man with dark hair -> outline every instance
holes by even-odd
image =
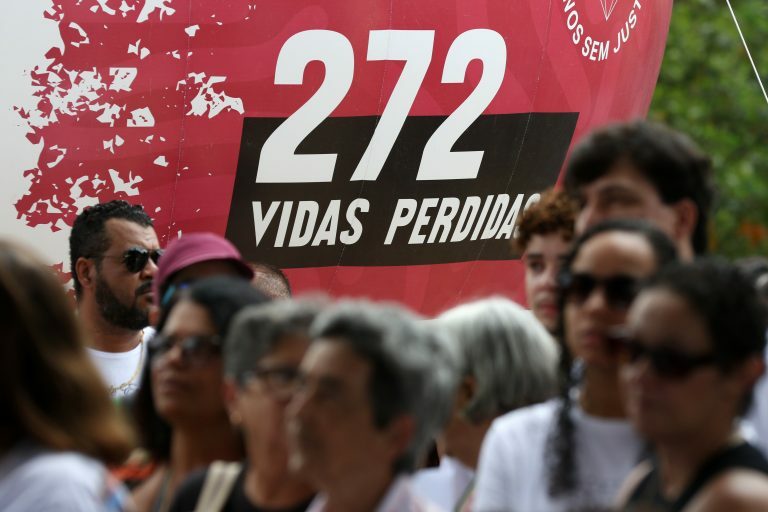
[[[80,319],[88,337],[89,353],[102,374],[113,397],[121,397],[131,395],[138,386],[145,353],[145,343],[152,333],[148,327],[150,309],[153,303],[151,288],[159,258],[162,253],[151,219],[140,205],[132,205],[120,199],[86,208],[75,220],[70,236],[70,262]]]
[[[291,449],[290,466],[319,490],[320,494],[309,508],[309,512],[376,510],[382,512],[427,512],[435,509],[415,496],[406,474],[412,472],[430,440],[448,417],[457,374],[455,357],[447,350],[448,344],[438,343],[439,330],[422,325],[414,316],[398,308],[357,301],[340,303],[320,314],[310,329],[311,345],[301,364],[297,389],[287,411],[289,445]]]
[[[644,121],[636,121],[631,123],[612,125],[594,132],[577,145],[570,156],[565,177],[565,188],[578,200],[580,208],[576,218],[576,232],[581,233],[588,227],[608,218],[642,218],[656,225],[676,242],[682,259],[688,260],[707,251],[707,228],[713,196],[710,160],[688,137],[665,126]]]
[[[273,265],[262,262],[249,262],[248,264],[254,272],[254,276],[251,282],[253,286],[272,299],[289,299],[292,295],[292,289],[289,281],[283,270]]]

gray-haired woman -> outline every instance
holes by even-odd
[[[278,300],[269,304],[246,308],[235,317],[226,340],[224,357],[225,393],[231,422],[242,432],[247,458],[245,463],[215,463],[207,469],[192,476],[182,485],[171,508],[171,512],[204,511],[249,512],[253,510],[266,510],[297,512],[305,510],[316,492],[310,485],[289,471],[284,419],[285,408],[292,397],[300,363],[309,345],[308,329],[320,309],[320,302]]]
[[[438,448],[442,455],[439,468],[421,470],[415,477],[415,489],[425,497],[446,510],[460,510],[469,500],[473,487],[473,481],[483,439],[493,420],[506,412],[551,398],[557,391],[558,348],[555,341],[533,314],[510,300],[498,297],[463,304],[443,313],[434,323],[451,335],[444,338],[458,356],[461,364],[461,376],[455,394],[453,409],[450,419],[438,439]]]

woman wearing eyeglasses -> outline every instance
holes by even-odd
[[[579,237],[564,263],[559,278],[559,292],[561,355],[561,390],[559,399],[511,412],[494,422],[483,444],[477,480],[475,512],[519,511],[530,512],[605,510],[610,507],[623,480],[640,458],[644,447],[626,420],[619,388],[619,364],[610,335],[616,327],[624,324],[629,306],[641,282],[667,263],[676,259],[676,251],[672,242],[657,230],[642,222],[613,220],[593,227]]]
[[[146,372],[136,396],[135,415],[144,446],[158,464],[157,469],[133,494],[141,511],[163,512],[168,510],[178,485],[195,470],[205,466],[216,460],[240,460],[243,454],[242,443],[239,434],[231,427],[222,394],[222,349],[231,319],[244,307],[266,302],[265,297],[242,279],[227,277],[213,277],[198,282],[181,292],[165,310],[158,324],[159,334],[151,341]]]
[[[763,352],[765,345],[766,313],[751,282],[731,264],[715,260],[703,260],[690,265],[670,268],[651,281],[640,294],[630,310],[627,333],[619,352],[626,361],[621,373],[626,392],[628,417],[637,430],[653,447],[654,455],[635,469],[625,486],[622,511],[768,511],[768,461],[738,434],[737,420],[749,405],[753,386],[764,370]]]
[[[231,422],[242,430],[247,456],[245,464],[235,463],[226,464],[216,463],[209,468],[192,476],[181,488],[171,508],[171,512],[189,512],[194,510],[210,512],[251,512],[255,511],[286,512],[300,512],[307,509],[315,493],[310,485],[289,471],[284,420],[285,408],[293,393],[300,363],[309,345],[308,329],[320,309],[319,304],[302,301],[278,301],[264,306],[247,308],[236,316],[227,337],[224,364],[226,379],[225,389]]]

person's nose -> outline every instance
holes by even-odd
[[[575,222],[575,230],[578,234],[582,233],[592,226],[606,219],[605,217],[600,209],[591,201],[587,201],[577,214]]]
[[[158,267],[154,260],[150,257],[147,262],[144,266],[141,271],[141,276],[143,280],[149,279],[153,279],[158,270]]]
[[[557,276],[559,269],[558,264],[549,264],[545,269],[544,274],[542,277],[542,285],[548,289],[552,290],[557,288]]]

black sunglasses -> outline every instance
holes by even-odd
[[[176,346],[179,346],[183,360],[187,363],[194,366],[202,366],[213,357],[221,354],[222,346],[221,338],[216,335],[212,335],[206,336],[202,335],[181,337],[169,336],[158,334],[150,341],[150,349],[152,352],[153,362],[157,362],[167,355],[168,352]]]
[[[147,263],[151,259],[156,266],[164,252],[162,249],[154,249],[150,250],[142,247],[131,247],[124,252],[121,256],[116,256],[113,258],[120,258],[130,273],[137,273],[144,269]]]
[[[687,377],[694,371],[702,367],[717,364],[717,359],[713,353],[703,354],[690,354],[667,345],[674,345],[674,341],[657,348],[649,348],[631,337],[620,337],[615,339],[617,349],[619,353],[624,355],[627,362],[634,363],[642,359],[647,359],[656,374],[660,377],[670,379],[683,379]]]
[[[589,273],[562,273],[559,279],[559,285],[561,292],[567,300],[583,303],[589,298],[596,288],[602,288],[606,302],[610,307],[618,309],[625,309],[629,307],[640,289],[640,281],[633,277],[625,275],[617,275],[605,278],[599,278]]]

